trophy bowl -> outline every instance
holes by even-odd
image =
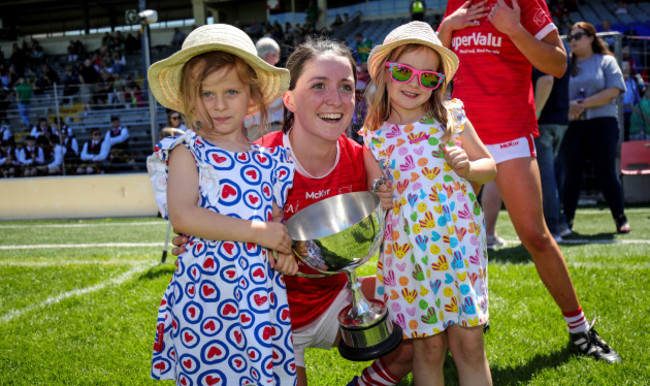
[[[348,277],[348,287],[352,295],[352,303],[339,313],[338,317],[341,336],[339,351],[344,358],[356,361],[364,361],[378,358],[394,350],[402,340],[402,330],[398,325],[389,321],[385,305],[382,301],[365,299],[361,291],[361,286],[356,277],[356,268],[366,262],[378,252],[382,243],[385,226],[385,215],[381,207],[379,197],[371,192],[353,192],[330,197],[313,204],[298,212],[285,223],[293,242],[292,250],[305,264],[324,274],[346,273]]]

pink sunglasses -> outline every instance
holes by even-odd
[[[386,62],[384,66],[390,69],[391,79],[399,83],[407,83],[415,76],[417,76],[420,86],[429,90],[436,90],[444,81],[445,75],[441,73],[433,71],[425,71],[417,70],[407,65],[394,62]]]

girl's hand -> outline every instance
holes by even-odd
[[[487,0],[481,1],[475,4],[472,4],[472,0],[465,2],[465,3],[453,13],[448,16],[444,19],[445,26],[451,31],[461,30],[463,29],[480,25],[479,18],[480,20],[488,15],[489,9],[486,5]]]
[[[287,228],[282,224],[274,222],[252,221],[253,237],[255,238],[254,242],[264,247],[285,254],[291,254],[291,239],[289,236]]]
[[[520,17],[521,11],[516,0],[512,0],[512,9],[507,5],[504,0],[498,0],[489,13],[488,18],[497,30],[509,36],[519,28],[521,27],[520,22]]]
[[[585,109],[582,99],[577,99],[569,102],[569,119],[572,120],[577,120],[584,111]]]
[[[292,254],[286,255],[287,254],[277,253],[278,254],[269,253],[269,261],[271,268],[285,275],[293,276],[297,274],[298,270],[298,264],[296,260]]]
[[[171,240],[172,244],[176,247],[171,250],[172,255],[177,256],[185,252],[185,246],[189,241],[189,236],[182,234],[180,234],[176,236]]]
[[[460,177],[467,178],[470,170],[470,161],[466,152],[462,147],[458,146],[443,146],[443,151],[445,160],[447,163]]]
[[[380,183],[379,188],[375,193],[380,197],[381,206],[383,210],[389,210],[393,208],[393,192],[392,181],[386,180],[381,185]]]

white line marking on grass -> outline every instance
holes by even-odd
[[[117,226],[124,226],[157,225],[164,225],[168,223],[165,221],[147,221],[145,222],[122,222],[100,223],[86,223],[64,224],[8,224],[0,225],[0,229],[21,228],[69,228],[92,227]]]
[[[151,242],[147,243],[106,243],[84,244],[47,244],[25,245],[0,245],[0,250],[30,249],[42,249],[65,248],[84,248],[107,247],[157,247],[164,246],[164,243],[160,242]]]
[[[564,239],[557,245],[568,244],[650,244],[650,239]],[[520,240],[511,239],[509,240],[504,240],[506,245],[518,245],[522,244]]]
[[[40,303],[17,310],[11,310],[0,317],[0,322],[7,322],[26,313],[34,311],[57,303],[70,297],[88,294],[105,288],[112,285],[119,285],[130,279],[135,275],[157,264],[157,263],[140,264],[134,267],[130,270],[118,276],[97,284],[93,286],[69,291],[49,298]]]
[[[43,261],[31,261],[9,260],[0,260],[0,266],[34,267],[52,267],[72,265],[133,265],[133,260],[121,260],[117,259],[111,260],[62,260]]]

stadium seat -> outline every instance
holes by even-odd
[[[627,141],[622,143],[621,150],[621,173],[624,175],[650,175],[650,141]]]
[[[650,186],[650,141],[627,141],[622,143],[621,148],[621,179],[624,189],[625,203],[645,203],[650,202],[650,191],[647,186]]]

